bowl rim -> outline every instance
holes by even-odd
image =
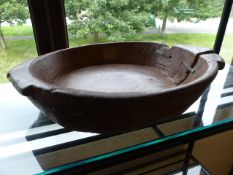
[[[23,95],[28,96],[32,96],[36,92],[48,91],[54,94],[63,94],[75,96],[88,96],[106,98],[136,98],[141,97],[162,95],[180,91],[184,92],[188,90],[195,89],[202,83],[211,81],[216,76],[218,71],[224,67],[220,67],[218,63],[219,60],[215,59],[212,60],[205,56],[213,53],[216,57],[220,57],[212,51],[208,53],[204,52],[200,54],[198,59],[201,57],[207,61],[208,67],[204,74],[192,81],[186,84],[181,84],[177,86],[159,90],[154,91],[152,90],[148,91],[128,92],[105,92],[95,91],[81,90],[69,88],[61,88],[46,82],[34,76],[31,69],[31,65],[37,61],[44,58],[49,56],[52,54],[63,52],[68,50],[77,49],[83,47],[89,46],[100,45],[101,44],[92,44],[90,45],[80,46],[72,48],[68,48],[49,53],[38,57],[35,59],[27,61],[18,65],[11,70],[7,75],[8,78],[12,83],[17,90]],[[149,42],[115,42],[112,44],[128,43],[138,43],[145,44],[143,43],[159,44],[164,45],[162,46],[167,47],[167,45],[163,43]],[[206,48],[187,45],[176,45],[172,47],[192,48],[194,49],[199,48],[206,49]],[[113,43],[100,43],[103,44],[111,44]],[[189,49],[186,50],[190,51]]]

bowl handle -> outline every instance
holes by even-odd
[[[18,65],[11,70],[7,73],[7,77],[12,83],[19,93],[25,96],[31,96],[36,93],[35,92],[35,91],[40,88],[46,89],[50,89],[49,86],[44,83],[40,82],[40,81],[33,77],[30,71],[30,66],[33,61],[34,60],[30,60]]]
[[[225,65],[225,63],[224,59],[220,56],[216,54],[215,53],[216,57],[215,58],[218,64],[219,70],[220,70],[224,69]]]
[[[218,66],[219,71],[220,70],[224,69],[225,65],[225,62],[221,56],[215,53],[211,53],[209,54],[203,54],[204,57],[205,55],[205,59],[206,57],[209,61],[213,61],[217,62]]]
[[[208,55],[208,60],[216,61],[218,63],[218,67],[220,71],[221,70],[225,67],[225,63],[222,57],[215,53],[214,50],[206,47],[203,47],[188,45],[179,44],[172,47],[177,47],[187,50],[195,55],[199,58],[200,56],[205,55],[205,56]]]

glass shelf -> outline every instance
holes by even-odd
[[[17,169],[18,174],[54,174],[71,170],[77,170],[81,172],[84,168],[95,168],[99,162],[106,162],[110,163],[112,160],[111,166],[114,166],[114,161],[118,161],[132,157],[134,153],[139,155],[144,152],[151,151],[151,154],[145,154],[145,157],[151,156],[151,160],[155,154],[158,157],[157,153],[152,151],[170,144],[174,144],[174,148],[170,151],[171,155],[184,151],[187,147],[187,143],[190,142],[190,137],[194,141],[212,134],[233,128],[233,67],[227,64],[224,70],[220,71],[211,86],[208,93],[206,93],[200,98],[186,111],[181,116],[177,116],[176,120],[172,120],[161,123],[157,123],[149,127],[119,135],[103,135],[96,133],[92,133],[73,131],[68,130],[48,119],[25,97],[21,96],[9,83],[0,85],[0,122],[0,175],[7,175],[14,174]],[[141,159],[135,158],[134,160],[140,164]],[[122,160],[122,166],[125,164]]]

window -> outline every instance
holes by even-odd
[[[9,0],[7,1],[1,1],[0,4],[0,83],[4,83],[8,81],[7,80],[6,73],[12,68],[16,65],[28,59],[35,57],[37,55],[36,50],[35,42],[34,38],[33,33],[30,17],[26,0],[20,1],[15,1]]]

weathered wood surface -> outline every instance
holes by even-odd
[[[17,66],[9,72],[8,77],[13,84],[20,93],[27,96],[38,108],[50,118],[62,125],[68,128],[81,131],[85,131],[101,133],[113,133],[124,132],[137,129],[152,124],[169,117],[176,117],[188,108],[202,93],[215,77],[219,69],[224,68],[224,62],[218,55],[213,53],[212,49],[183,45],[179,45],[169,48],[164,44],[144,42],[128,42],[124,43],[112,43],[92,45],[62,50],[41,56],[33,60],[29,61]]]

